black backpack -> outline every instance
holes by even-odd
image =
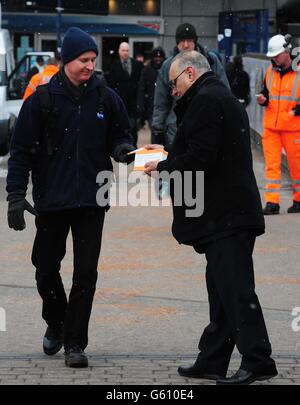
[[[43,131],[39,139],[36,140],[36,145],[39,146],[42,141],[45,140],[47,149],[47,155],[52,156],[54,152],[52,136],[55,130],[57,119],[56,119],[59,112],[59,109],[55,106],[52,98],[50,93],[48,84],[44,84],[37,87],[36,92],[39,98],[41,108],[42,116],[42,121],[44,125]],[[98,94],[97,116],[98,116],[100,120],[104,118],[105,114],[109,117],[111,113],[110,104],[108,101],[108,93],[104,82],[102,80],[101,83],[97,88]]]

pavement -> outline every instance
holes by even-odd
[[[177,385],[210,385],[215,383],[204,380],[182,378],[177,373],[177,367],[182,364],[191,364],[196,359],[198,340],[208,321],[208,307],[205,283],[205,258],[194,252],[192,248],[178,245],[171,234],[172,211],[170,207],[113,207],[107,216],[104,229],[103,244],[99,267],[99,276],[90,325],[89,345],[86,351],[89,357],[89,368],[82,370],[67,369],[64,365],[63,351],[53,357],[47,357],[42,352],[42,337],[45,331],[45,324],[41,317],[41,301],[35,287],[34,271],[30,258],[35,231],[33,218],[26,213],[27,229],[21,233],[9,230],[6,223],[5,178],[8,158],[0,158],[0,380],[0,385]],[[285,213],[292,200],[289,177],[285,177],[281,205],[281,216],[266,217],[267,233],[257,240],[254,256],[257,292],[262,306],[279,373],[278,377],[258,385],[300,385],[300,276],[299,269],[300,247],[300,214],[289,215]],[[72,246],[69,238],[66,256],[62,266],[62,275],[67,291],[70,291],[72,272]],[[253,145],[253,151],[255,171],[260,190],[264,187],[264,166],[261,151]],[[229,376],[239,367],[241,357],[235,351],[230,365]],[[141,144],[149,141],[149,131],[143,130],[140,135]]]

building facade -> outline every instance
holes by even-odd
[[[171,52],[175,44],[174,35],[176,28],[180,23],[189,22],[195,25],[199,38],[199,42],[211,49],[219,50],[219,41],[220,35],[224,35],[224,30],[221,30],[220,23],[220,13],[241,12],[257,10],[268,10],[268,31],[270,36],[276,32],[276,22],[277,0],[252,0],[251,2],[247,0],[181,0],[164,0],[162,6],[162,13],[165,28],[162,43],[168,53]],[[239,47],[232,43],[232,53],[237,53]]]
[[[230,46],[226,43],[227,52],[234,54],[247,51],[247,47],[243,48],[242,43],[249,43],[249,50],[256,49],[263,53],[268,37],[278,32],[277,15],[287,4],[294,0],[224,0],[137,0],[133,2],[126,0],[61,0],[63,9],[60,27],[62,34],[71,26],[77,25],[91,33],[100,47],[99,66],[106,70],[116,55],[119,44],[123,41],[128,41],[131,46],[133,57],[142,52],[147,58],[154,46],[160,45],[165,48],[167,55],[171,54],[175,45],[175,34],[176,28],[180,23],[189,22],[195,25],[199,36],[199,41],[210,49],[223,50],[225,30],[232,29]],[[13,36],[16,53],[18,60],[28,49],[43,50],[54,50],[57,46],[57,10],[58,0],[38,0],[34,1],[12,0],[2,0],[3,16],[2,26],[9,29]],[[231,13],[239,12],[232,27],[226,26]],[[265,17],[259,21],[254,19],[263,12]],[[263,30],[253,31],[255,27],[260,27],[264,24]],[[252,44],[256,41],[256,48]],[[229,17],[226,20],[226,12]],[[249,40],[247,35],[252,36]]]

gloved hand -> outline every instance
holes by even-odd
[[[25,198],[26,195],[24,191],[15,191],[17,192],[12,192],[8,194],[7,198],[8,204],[8,211],[7,215],[9,228],[11,228],[17,231],[21,231],[26,228],[26,224],[24,218],[24,211],[26,210],[37,217],[38,213]]]
[[[153,128],[151,134],[151,143],[154,144],[158,144],[165,145],[165,132],[162,130]]]
[[[114,158],[116,162],[124,163],[129,164],[133,162],[135,158],[135,154],[129,155],[128,154],[136,149],[133,145],[129,144],[121,144],[115,148],[114,154]]]

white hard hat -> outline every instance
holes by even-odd
[[[275,35],[277,36],[273,36],[269,41],[268,46],[268,52],[266,56],[271,58],[274,57],[275,57],[284,52],[289,48],[289,46],[284,36],[282,35]]]

